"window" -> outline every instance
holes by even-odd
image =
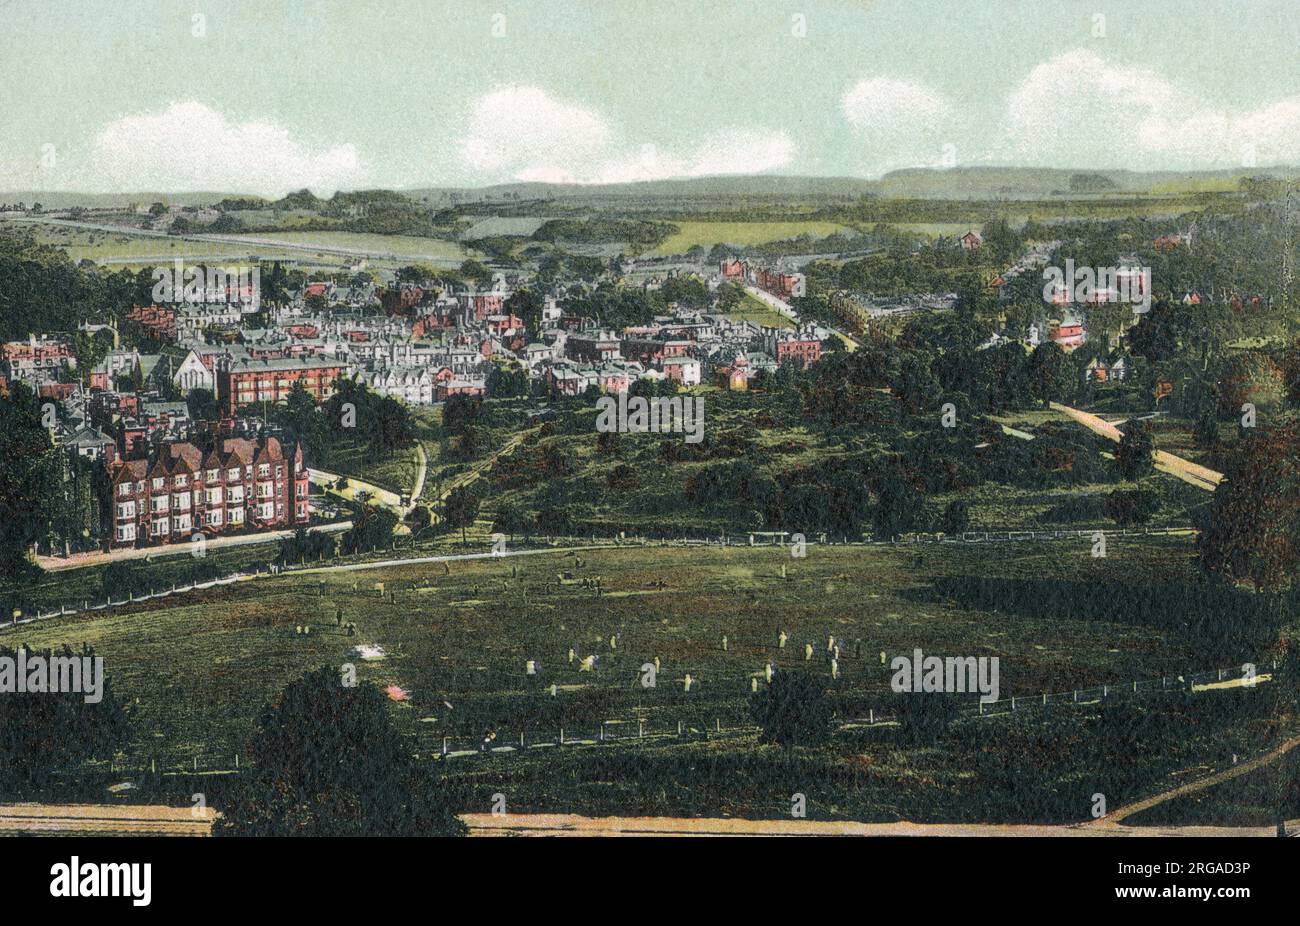
[[[206,521],[209,526],[222,526],[223,514],[221,509],[208,511],[206,514]]]
[[[154,513],[167,512],[168,510],[168,496],[159,496],[152,499],[151,509]]]
[[[124,542],[134,541],[136,537],[136,528],[134,524],[119,525],[116,532],[117,541]]]
[[[273,519],[275,515],[275,507],[273,503],[265,503],[258,506],[258,517],[265,521]]]
[[[306,482],[298,482],[296,485],[296,496],[301,499],[307,497],[307,493],[308,487]]]
[[[274,493],[273,484],[270,482],[259,482],[257,485],[257,496],[259,499],[272,497]]]
[[[165,536],[168,532],[169,522],[167,518],[153,520],[152,532],[152,536],[157,537]]]
[[[188,482],[188,476],[184,474],[177,474],[174,478],[174,484],[176,488],[183,488],[187,486]]]
[[[227,474],[227,480],[239,480],[240,476],[240,471],[239,467],[233,467],[228,469]]]
[[[117,507],[117,517],[120,519],[134,518],[136,515],[136,508],[134,500],[129,502],[119,503]]]
[[[208,505],[220,505],[222,501],[222,491],[220,487],[206,489],[206,500]]]
[[[126,497],[130,495],[132,491],[132,486],[130,482],[119,484],[118,491],[119,496]]]
[[[175,493],[172,499],[172,507],[177,510],[188,510],[190,505],[190,496],[188,492]]]
[[[228,493],[228,499],[230,503],[243,503],[245,496],[243,487],[237,485],[229,488]]]
[[[154,478],[152,481],[152,488],[155,490],[160,490],[164,488],[165,478]]]
[[[206,481],[210,483],[219,481],[220,472],[219,469],[210,469],[206,471]]]
[[[259,478],[266,478],[269,474],[269,464],[260,464],[258,467],[258,474]]]
[[[241,525],[244,521],[244,512],[243,508],[233,508],[229,513],[229,520],[232,525]]]
[[[189,514],[173,517],[173,530],[178,532],[191,530],[191,518]]]

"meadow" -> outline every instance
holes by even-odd
[[[438,763],[456,807],[486,810],[494,793],[507,793],[511,811],[768,817],[788,816],[792,792],[807,794],[810,819],[1077,822],[1088,818],[1091,796],[1100,789],[1115,806],[1170,787],[1191,771],[1220,766],[1261,749],[1270,735],[1266,701],[1258,694],[1163,695],[1033,710],[1037,694],[1144,679],[1205,667],[1174,627],[1085,603],[1069,614],[1039,615],[1029,598],[1037,581],[1138,588],[1160,579],[1193,581],[1192,544],[1180,539],[1117,539],[1103,560],[1073,542],[976,546],[810,546],[804,559],[781,547],[628,546],[541,552],[524,556],[293,573],[133,605],[110,614],[60,619],[0,635],[36,647],[89,643],[105,658],[109,682],[134,713],[134,740],[118,766],[186,770],[166,779],[143,779],[144,795],[183,804],[197,787],[219,804],[223,777],[191,777],[187,770],[228,771],[246,751],[258,712],[287,683],[316,666],[354,666],[359,680],[389,690],[391,717],[419,759]],[[764,667],[812,672],[824,682],[842,719],[895,705],[882,659],[917,649],[929,654],[999,656],[1001,697],[1027,697],[1032,708],[1007,716],[959,719],[937,743],[916,742],[892,722],[843,728],[824,749],[786,751],[759,743],[746,708],[751,687],[762,682]],[[962,604],[939,588],[975,576],[1024,584],[1024,593],[991,610]],[[498,744],[555,741],[562,728],[568,746],[442,758],[443,744],[470,752],[489,732]],[[842,646],[838,678],[831,677],[825,643],[832,635]],[[643,685],[647,667],[659,660],[654,686]],[[597,745],[602,730],[624,743]],[[338,611],[357,633],[334,626]],[[639,724],[650,734],[681,733],[637,740]]]
[[[814,220],[790,221],[699,221],[674,219],[673,223],[679,230],[650,251],[652,255],[682,254],[694,246],[709,248],[716,244],[744,247],[792,238],[805,234],[817,237],[825,237],[839,231],[849,231],[848,227],[835,222]]]
[[[360,679],[410,693],[393,704],[393,717],[421,755],[439,752],[443,737],[474,738],[491,728],[507,743],[520,734],[553,734],[561,726],[591,735],[602,720],[641,718],[660,730],[681,720],[696,727],[745,723],[747,692],[765,665],[813,670],[849,700],[887,698],[888,675],[878,655],[913,651],[1002,657],[1002,697],[1127,681],[1182,670],[1193,656],[1169,630],[1089,612],[1064,620],[960,607],[933,594],[934,581],[961,575],[998,575],[1012,580],[1055,575],[1077,581],[1146,582],[1153,575],[1190,574],[1190,545],[1176,541],[1134,540],[1115,543],[1108,559],[1093,559],[1085,545],[1068,542],[980,547],[811,547],[803,560],[780,547],[698,548],[639,546],[481,560],[293,573],[2,631],[4,637],[36,647],[90,644],[105,658],[108,678],[120,696],[136,704],[135,756],[162,755],[175,762],[242,751],[259,708],[293,678],[319,665],[355,664]],[[841,678],[831,680],[824,653],[830,635],[842,642]],[[660,659],[656,688],[641,687],[641,668]],[[354,637],[335,625],[336,612],[357,625]],[[525,674],[527,660],[537,661],[537,675]],[[804,644],[813,644],[814,658],[805,663]],[[586,656],[598,656],[588,672],[581,666]],[[687,672],[696,684],[684,691]]]

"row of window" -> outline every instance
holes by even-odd
[[[172,533],[185,532],[193,529],[193,522],[189,514],[153,519],[150,524],[150,536],[156,538]],[[260,520],[269,521],[284,515],[284,504],[268,502],[257,506],[256,515]],[[137,536],[136,524],[132,522],[118,525],[116,529],[116,539],[120,542],[133,542]],[[218,528],[223,527],[227,515],[221,508],[206,512],[203,520],[206,526]],[[228,524],[233,527],[241,526],[245,523],[244,508],[236,507],[228,511]],[[298,519],[304,520],[308,517],[307,503],[298,503],[296,510]]]
[[[174,488],[185,488],[189,483],[189,476],[184,473],[173,476]],[[221,470],[216,469],[205,470],[205,482],[210,483],[220,481]],[[152,489],[157,492],[166,489],[166,477],[154,477],[151,482]],[[227,482],[241,479],[241,467],[232,467],[226,470]],[[270,463],[257,465],[257,474],[259,478],[270,478],[271,472]],[[118,495],[126,498],[132,494],[132,485],[129,481],[119,484]],[[281,480],[284,476],[284,464],[275,464],[274,477]],[[143,494],[145,485],[144,480],[134,484],[135,492]],[[253,467],[250,465],[244,468],[243,475],[250,480],[253,476]]]

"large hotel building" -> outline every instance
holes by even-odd
[[[113,526],[111,545],[115,548],[189,541],[193,535],[286,528],[309,523],[308,474],[300,445],[292,444],[289,452],[277,437],[268,436],[258,439],[220,438],[206,454],[192,442],[165,443],[145,459],[119,461],[110,465]]]

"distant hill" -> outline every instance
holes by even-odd
[[[1242,177],[1300,178],[1300,168],[1283,167],[1186,172],[1032,168],[975,166],[946,169],[913,168],[894,171],[877,180],[847,177],[782,176],[723,176],[600,185],[532,183],[513,183],[479,187],[425,187],[398,191],[364,190],[340,193],[337,198],[345,204],[392,201],[404,196],[436,206],[550,199],[571,205],[594,204],[603,200],[711,203],[740,198],[792,199],[810,201],[855,199],[865,195],[892,198],[1003,200],[1040,199],[1056,196],[1111,196],[1137,193],[1154,194],[1234,190]],[[48,209],[62,209],[77,205],[101,209],[160,201],[181,205],[210,205],[227,198],[247,196],[236,191],[218,192],[90,194],[24,191],[0,193],[0,203],[39,202]],[[325,203],[305,190],[287,195],[275,204],[282,207],[318,208]]]
[[[140,192],[103,194],[39,191],[18,191],[14,192],[0,192],[0,203],[8,204],[22,202],[29,206],[39,201],[46,210],[57,210],[80,206],[91,208],[126,208],[134,204],[148,205],[160,201],[169,205],[192,206],[210,205],[228,197],[247,196],[234,191],[224,192],[188,192],[184,193]]]
[[[439,203],[447,202],[454,196],[458,202],[491,201],[515,198],[522,200],[548,199],[593,200],[610,197],[656,199],[723,199],[732,197],[815,198],[852,199],[878,190],[878,183],[860,178],[837,177],[765,176],[725,176],[598,185],[580,184],[516,183],[476,188],[422,188],[404,191],[411,196]]]
[[[1165,171],[1140,172],[1127,170],[1063,169],[1008,167],[959,167],[942,170],[919,168],[894,171],[882,177],[876,191],[881,196],[905,198],[978,199],[1040,199],[1054,196],[1180,193],[1236,189],[1238,181],[1244,177],[1294,178],[1300,175],[1300,170],[1293,168],[1272,168],[1177,172]]]

